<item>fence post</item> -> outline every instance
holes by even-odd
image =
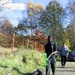
[[[36,41],[35,43],[35,51],[36,49]]]
[[[27,41],[27,49],[28,51],[29,43],[29,38]]]
[[[15,33],[13,33],[13,37],[12,44],[12,53],[14,49],[14,45],[15,37]]]

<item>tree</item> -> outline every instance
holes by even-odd
[[[3,17],[0,21],[0,31],[1,33],[5,33],[10,35],[12,32],[13,27],[9,20],[5,17]]]
[[[69,2],[67,6],[68,13],[67,16],[68,14],[68,19],[70,22],[70,24],[75,25],[75,0],[69,0]]]
[[[36,34],[35,32],[37,40],[44,45],[46,44],[46,40],[47,40],[46,36],[40,31],[38,31],[40,30],[36,31]]]
[[[21,35],[22,36],[26,35],[27,31],[26,27],[23,23],[19,23],[17,27],[14,27],[14,31],[16,34],[17,35]]]
[[[25,24],[28,30],[30,30],[31,34],[31,37],[35,32],[39,27],[38,26],[38,24],[39,18],[42,13],[44,9],[44,7],[40,4],[33,4],[35,3],[31,1],[28,3],[27,12],[27,19],[24,19],[23,21]]]
[[[71,50],[75,50],[75,26],[73,25],[68,25],[66,29],[66,31],[68,34],[68,38],[70,42],[71,46]]]
[[[40,23],[41,29],[48,37],[48,35],[52,35],[57,42],[59,41],[59,46],[65,39],[65,34],[63,24],[64,19],[65,15],[65,11],[62,6],[61,8],[61,5],[59,4],[60,3],[55,0],[51,0],[53,1],[50,1],[48,5],[47,4],[46,9],[43,13],[40,20],[41,22]],[[61,41],[62,41],[62,42],[61,43]]]
[[[75,17],[75,0],[69,0],[69,2],[67,6],[70,14],[71,14],[71,17]]]
[[[67,6],[68,8],[68,14],[69,18],[68,18],[70,22],[66,29],[67,35],[68,33],[68,38],[70,42],[71,46],[71,50],[75,50],[74,46],[75,48],[75,0],[69,0],[69,2]]]

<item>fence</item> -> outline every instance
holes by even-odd
[[[27,39],[25,38],[26,39],[18,38],[18,37],[17,38],[14,32],[11,38],[8,38],[8,40],[11,40],[11,43],[10,44],[7,44],[7,43],[2,43],[2,42],[0,42],[0,45],[2,45],[3,47],[11,47],[11,52],[13,52],[14,50],[15,45],[19,44],[20,43],[23,42],[24,44],[23,45],[25,45],[28,51],[28,49],[34,49],[34,50],[44,51],[44,46],[42,44],[38,43],[39,42],[33,41],[33,40]],[[6,39],[4,39],[4,42]],[[22,44],[21,45],[22,45]]]
[[[44,51],[44,45],[41,44],[35,41],[32,41],[28,39],[27,42],[27,49],[29,49],[31,47],[33,49],[41,51]]]
[[[6,35],[1,33],[0,36],[1,36],[0,39],[0,46],[7,47],[11,47],[11,50],[13,53],[14,47],[15,35],[15,33],[13,33],[13,36],[8,38],[10,41],[10,38],[12,42],[10,43],[12,44],[7,44],[6,41],[8,39],[4,39],[8,36],[4,36]]]

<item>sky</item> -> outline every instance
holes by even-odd
[[[0,0],[0,6],[5,3],[7,4],[4,5],[4,7],[0,13],[0,18],[2,16],[6,16],[9,20],[13,26],[17,26],[19,22],[20,18],[21,20],[24,15],[22,13],[23,10],[26,10],[27,4],[29,1],[32,1],[36,4],[42,4],[45,8],[47,4],[48,6],[48,3],[52,0]],[[67,6],[68,0],[56,0],[59,1],[61,5],[65,8],[66,4]],[[7,1],[9,3],[6,3]]]

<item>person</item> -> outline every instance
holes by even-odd
[[[65,66],[68,55],[68,45],[67,47],[64,41],[63,44],[60,48],[60,51],[59,51],[61,59],[61,67],[64,68]]]
[[[54,75],[55,75],[55,71],[56,61],[55,54],[57,53],[57,49],[56,44],[52,41],[53,39],[53,37],[49,35],[48,37],[48,41],[45,46],[45,53],[47,54],[47,58],[48,58],[50,54],[52,56],[48,59],[46,67],[46,75],[50,75],[50,67],[51,65],[52,73]]]

